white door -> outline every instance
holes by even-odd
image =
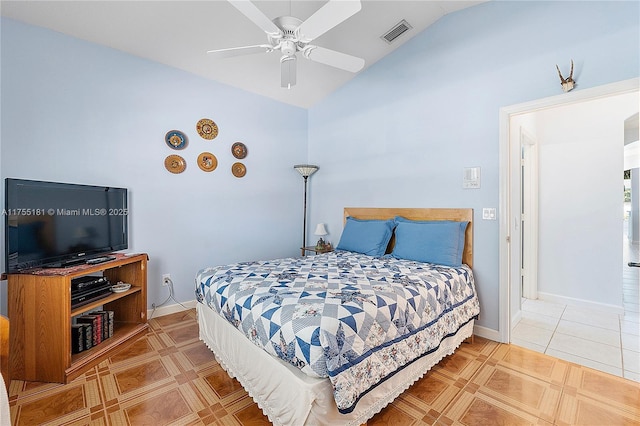
[[[522,297],[528,299],[537,299],[538,241],[538,145],[536,140],[521,127],[520,137],[521,167],[520,179],[521,184],[520,222],[521,238],[520,244],[521,248],[521,267],[520,276]]]
[[[533,114],[525,114],[512,117],[510,121],[510,139],[511,185],[509,249],[510,253],[509,280],[511,287],[509,305],[511,325],[517,324],[521,316],[521,304],[522,298],[537,299],[538,245],[538,143],[534,135],[535,123],[532,119]]]

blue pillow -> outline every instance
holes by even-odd
[[[362,220],[348,217],[339,242],[335,249],[350,251],[378,257],[384,255],[393,231],[395,224],[394,219],[384,220]]]
[[[400,222],[419,223],[450,223],[459,224],[461,228],[461,232],[459,234],[459,239],[458,243],[459,245],[460,257],[461,259],[464,248],[465,240],[465,234],[466,228],[469,222],[463,221],[462,222],[458,221],[445,220],[437,221],[431,220],[419,221],[407,219],[401,216],[396,216],[395,219],[396,224]]]
[[[462,255],[464,250],[465,232],[468,221],[411,221],[401,217],[396,217],[397,226],[395,231],[396,237],[395,245],[392,254],[395,258],[412,260],[456,267],[462,266]]]

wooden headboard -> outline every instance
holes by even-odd
[[[473,268],[473,209],[469,208],[376,208],[346,207],[344,210],[344,220],[346,224],[346,217],[351,217],[359,219],[377,219],[382,220],[391,219],[397,216],[401,216],[410,220],[437,220],[468,221],[469,223],[466,229],[465,236],[465,246],[463,252],[462,262]],[[393,248],[394,238],[392,238],[387,249],[387,253]]]

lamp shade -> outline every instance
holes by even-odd
[[[294,167],[302,176],[306,178],[316,172],[319,168],[318,166],[305,164],[301,164],[299,165],[295,165]]]
[[[317,225],[314,234],[314,235],[321,236],[327,235],[328,233],[327,231],[324,223],[320,223],[318,224]]]

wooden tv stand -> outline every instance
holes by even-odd
[[[116,254],[116,259],[95,265],[84,265],[63,269],[42,269],[24,273],[8,274],[8,304],[10,327],[9,373],[11,379],[30,381],[68,383],[107,358],[147,330],[147,254],[128,255]],[[77,354],[71,353],[71,318],[101,308],[114,311],[114,334],[96,346]],[[102,272],[114,285],[119,281],[132,284],[131,288],[125,292],[108,294],[103,298],[72,310],[71,303],[71,279],[78,277]]]

